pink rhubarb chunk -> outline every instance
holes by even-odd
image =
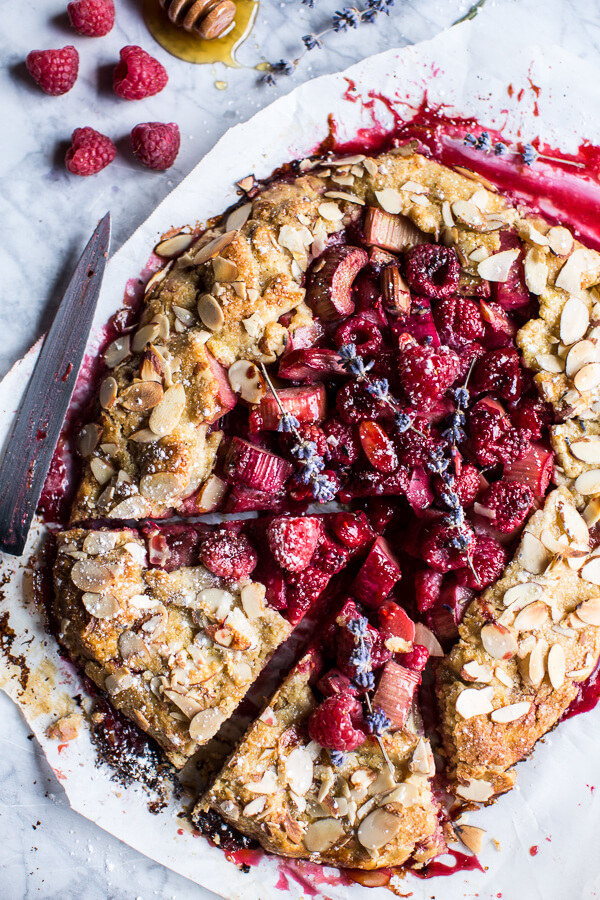
[[[378,607],[388,595],[401,576],[401,570],[398,562],[385,539],[380,536],[374,542],[368,555],[356,577],[352,585],[351,592],[364,604],[371,607]]]
[[[372,701],[375,709],[379,708],[390,720],[392,730],[401,729],[405,724],[415,691],[421,680],[418,672],[406,668],[391,660],[386,663]]]

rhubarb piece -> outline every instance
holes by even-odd
[[[306,568],[311,560],[322,532],[321,521],[315,517],[281,517],[272,520],[269,524],[267,530],[267,537],[270,549],[275,559],[283,569],[292,572],[299,572]]]
[[[365,420],[359,424],[359,438],[364,452],[372,466],[378,470],[388,474],[394,471],[398,466],[398,456],[391,440],[381,426],[377,423],[369,420]]]
[[[410,505],[417,515],[423,510],[428,508],[433,503],[434,495],[431,485],[431,479],[423,467],[418,466],[412,471],[408,485],[406,489],[406,497]]]
[[[209,366],[212,374],[216,380],[217,386],[217,394],[216,399],[221,409],[211,418],[210,422],[214,422],[236,406],[237,398],[230,384],[227,372],[223,366],[207,351],[207,357]]]
[[[401,252],[424,242],[428,239],[407,216],[394,215],[374,207],[368,207],[365,218],[364,231],[365,243],[370,246],[374,246],[393,252]]]
[[[338,539],[342,544],[350,549],[356,549],[362,546],[374,537],[371,527],[365,513],[361,512],[356,513],[346,512],[341,512],[334,515],[332,522],[332,527],[335,534]]]
[[[320,383],[306,386],[285,388],[277,392],[277,396],[284,411],[295,417],[300,424],[309,424],[324,420],[326,413],[326,393],[324,385]],[[267,394],[262,399],[258,407],[251,412],[249,419],[250,431],[255,433],[261,431],[277,431],[281,418],[281,411],[276,398],[271,394]]]
[[[550,485],[554,470],[554,455],[552,451],[539,444],[533,443],[527,453],[504,467],[504,481],[515,481],[530,487],[537,502],[543,499]]]
[[[516,327],[505,310],[498,304],[490,301],[480,300],[479,305],[482,319],[490,328],[493,332],[503,334],[512,339],[516,332]]]
[[[376,246],[372,246],[369,252],[369,259],[371,266],[377,270],[389,264],[397,264],[397,257],[391,253]]]
[[[391,660],[385,665],[372,701],[373,709],[380,709],[390,721],[390,730],[400,730],[405,724],[413,699],[414,693],[421,680],[419,673],[408,669]]]
[[[345,374],[339,354],[335,351],[330,349],[313,348],[309,349],[297,349],[285,354],[280,361],[278,372],[280,378],[293,381],[307,381],[311,382],[328,380],[333,375],[341,375]]]
[[[392,552],[386,540],[380,536],[374,542],[366,559],[352,584],[352,593],[367,606],[377,608],[388,595],[394,586],[401,578],[401,571],[399,563]]]
[[[394,652],[407,651],[408,647],[402,645],[412,645],[415,638],[415,624],[401,606],[390,600],[384,600],[377,612],[380,631],[388,648]]]
[[[253,511],[277,511],[282,508],[285,502],[285,496],[284,492],[276,493],[268,491],[259,490],[242,485],[234,484],[231,489],[227,497],[224,507],[224,512],[229,513],[239,513]]]
[[[241,438],[235,436],[231,441],[224,464],[224,468],[230,480],[258,490],[273,493],[277,493],[293,472],[293,465],[282,458]]]
[[[395,315],[405,315],[409,313],[411,306],[411,296],[409,287],[401,275],[397,265],[394,263],[386,266],[382,272],[382,289],[383,303],[386,310]]]
[[[502,282],[492,282],[492,299],[504,309],[509,310],[523,307],[531,303],[531,296],[527,287],[524,271],[524,253],[522,244],[517,234],[502,230],[500,234],[500,251],[519,249],[519,254],[510,267],[507,279]]]
[[[351,296],[352,284],[358,273],[368,262],[368,256],[365,250],[347,245],[337,245],[325,250],[308,275],[306,301],[320,318],[327,322],[343,318],[354,312],[354,303]]]

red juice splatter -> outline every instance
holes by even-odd
[[[532,845],[529,849],[529,854],[533,857],[537,855],[539,849],[537,845]]]
[[[454,863],[450,865],[434,860],[428,864],[423,870],[412,872],[418,877],[422,879],[429,879],[435,877],[452,875],[460,871],[471,871],[478,870],[484,872],[484,870],[476,856],[468,855],[456,850],[452,850],[448,849],[445,854],[454,857]]]

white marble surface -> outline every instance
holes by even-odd
[[[0,34],[0,111],[0,273],[0,377],[41,333],[72,266],[98,218],[110,207],[113,218],[113,250],[120,246],[147,214],[227,129],[308,77],[343,68],[370,53],[432,37],[469,9],[470,0],[397,0],[391,19],[328,39],[327,49],[309,54],[291,78],[282,78],[274,89],[259,85],[255,63],[298,55],[301,34],[316,30],[341,2],[317,0],[312,12],[295,0],[262,0],[256,28],[239,55],[245,66],[237,70],[191,66],[169,57],[148,35],[139,14],[140,0],[117,0],[117,25],[111,34],[99,40],[74,37],[64,25],[63,0],[3,0]],[[215,896],[137,854],[70,810],[60,787],[13,704],[0,693],[0,897],[4,900],[59,897],[86,900],[149,898],[207,898]],[[95,179],[78,179],[67,174],[62,164],[65,143],[75,127],[88,124],[110,135],[122,145],[133,124],[147,120],[177,121],[182,133],[182,150],[173,170],[159,174],[140,169],[125,153]],[[539,16],[539,42],[552,41],[600,63],[600,7],[585,0],[489,0],[486,4],[506,9],[507,34],[500,37],[510,54],[510,12],[516,4]],[[121,46],[139,43],[166,63],[170,78],[168,88],[160,96],[137,103],[126,103],[111,96],[109,74]],[[29,81],[22,65],[28,50],[73,43],[81,55],[80,77],[74,90],[62,98],[47,98]],[[215,89],[217,79],[229,83],[226,92]],[[504,891],[504,900],[517,900]]]

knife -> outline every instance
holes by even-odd
[[[9,436],[0,468],[0,550],[18,557],[22,554],[75,385],[85,350],[100,290],[110,243],[110,212],[98,224],[79,261],[47,333]]]

